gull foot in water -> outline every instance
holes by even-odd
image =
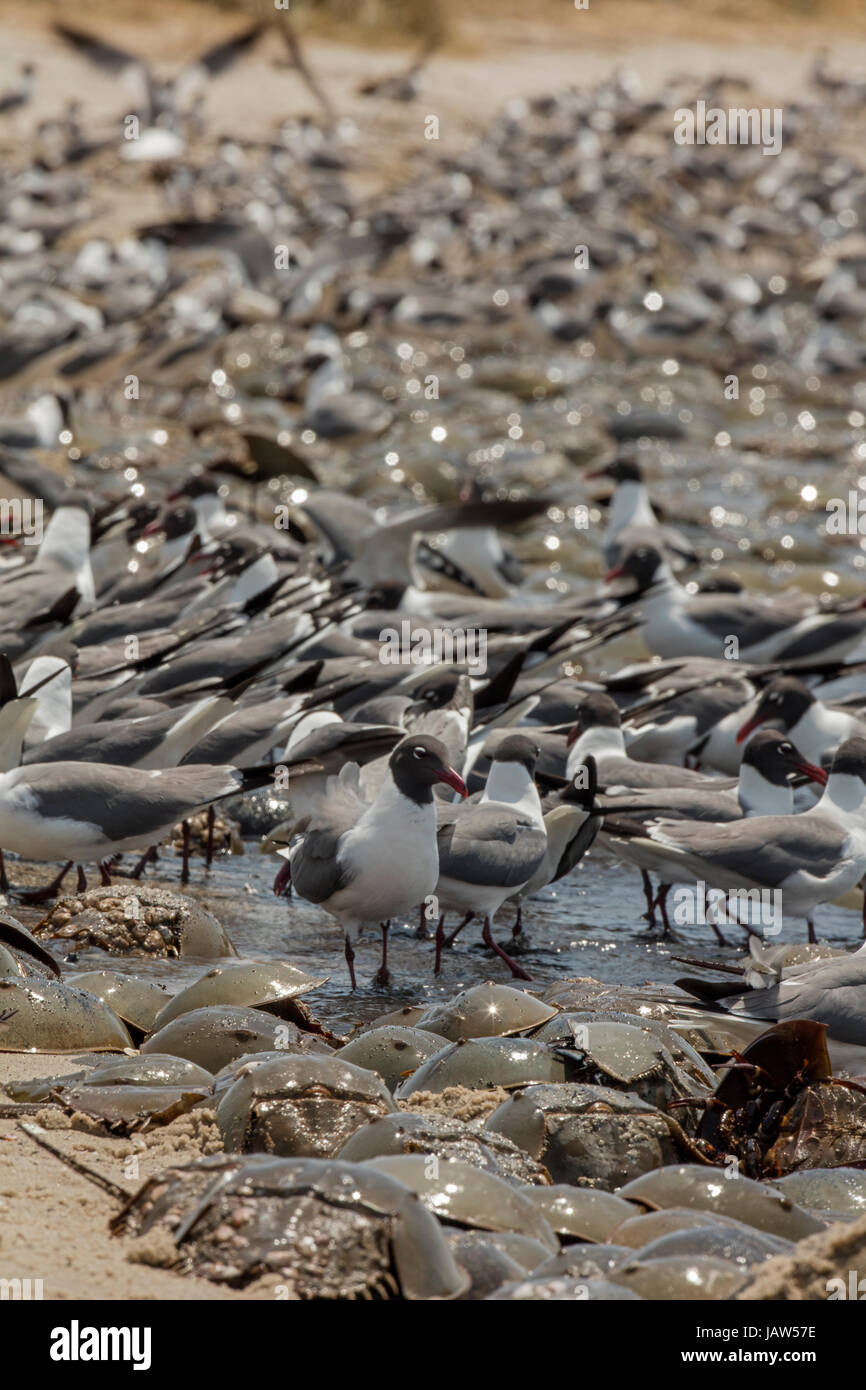
[[[533,977],[519,966],[493,939],[490,926],[489,918],[485,918],[482,934],[482,938],[487,946],[491,948],[510,969],[513,977],[527,981],[531,981]]]
[[[68,861],[63,868],[48,885],[41,888],[21,889],[16,889],[7,885],[7,891],[14,894],[19,900],[25,903],[40,903],[54,898],[58,896],[63,880],[72,866],[73,861]]]

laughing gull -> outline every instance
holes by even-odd
[[[769,721],[779,722],[808,759],[829,764],[835,751],[844,740],[853,736],[866,736],[866,719],[846,711],[825,705],[798,678],[781,676],[774,679],[766,686],[754,710],[737,732],[737,742],[742,743],[753,731]]]
[[[416,735],[402,740],[390,755],[388,773],[374,802],[367,802],[361,795],[358,764],[346,763],[337,777],[331,779],[313,814],[297,826],[301,837],[296,845],[277,850],[289,862],[292,884],[301,897],[320,905],[346,927],[378,921],[382,934],[382,960],[374,982],[388,985],[387,949],[389,920],[416,910],[436,888],[439,860],[437,851],[435,786],[442,782],[462,796],[467,791],[459,775],[448,765],[445,745],[428,735]],[[354,987],[353,950],[346,932],[346,957]]]
[[[437,936],[437,971],[441,957],[443,915],[449,910],[461,913],[464,919],[457,932],[474,916],[484,917],[483,940],[510,968],[513,976],[524,979],[531,978],[492,938],[492,921],[503,902],[523,889],[542,864],[548,844],[542,807],[533,776],[539,753],[538,745],[526,734],[510,734],[499,740],[484,791],[478,803],[442,806],[438,814],[439,876],[435,891],[441,914]]]
[[[777,982],[764,989],[740,989],[733,985],[718,992],[710,983],[688,979],[677,980],[678,985],[724,1011],[746,1019],[778,1022],[790,1019],[807,1019],[826,1024],[831,1037],[842,1042],[866,1046],[866,943],[853,953],[824,960],[812,960],[785,970]]]
[[[840,657],[856,648],[866,634],[866,610],[831,613],[817,611],[804,615],[802,594],[789,597],[722,593],[691,593],[676,580],[662,549],[651,542],[641,543],[628,549],[606,577],[608,582],[626,576],[634,580],[644,638],[651,650],[662,657],[687,656],[728,657],[754,661],[794,660],[819,655],[826,659]]]
[[[660,524],[654,511],[639,463],[631,452],[623,452],[610,463],[585,474],[587,480],[606,478],[617,484],[609,506],[603,545],[604,560],[609,567],[617,565],[627,549],[646,541],[658,543],[683,562],[695,563],[699,557],[684,536],[674,529]]]
[[[519,937],[522,929],[522,905],[523,901],[570,874],[578,865],[594,843],[603,823],[602,816],[596,806],[597,774],[594,757],[588,755],[585,766],[586,776],[582,769],[564,789],[546,796],[542,804],[544,825],[547,841],[544,857],[534,874],[514,897],[517,903],[517,913],[512,934]]]
[[[810,940],[814,940],[813,911],[822,903],[836,900],[858,884],[866,871],[866,739],[856,737],[846,740],[836,752],[821,800],[806,812],[793,816],[765,815],[722,824],[718,823],[661,820],[648,824],[632,840],[654,852],[656,869],[670,882],[685,883],[700,881],[725,892],[762,890],[781,891],[784,912],[807,919]]]
[[[597,796],[596,805],[606,818],[601,842],[621,859],[640,867],[647,906],[645,916],[651,927],[655,924],[655,910],[660,909],[665,935],[670,932],[666,903],[670,883],[661,882],[654,896],[649,873],[659,867],[656,852],[642,841],[639,845],[615,833],[624,815],[631,824],[670,819],[716,823],[735,821],[749,816],[790,815],[794,810],[792,783],[796,778],[806,778],[824,786],[828,777],[822,769],[806,761],[790,740],[776,730],[762,730],[747,744],[735,789],[720,780],[708,780],[705,787],[666,787],[631,790],[625,787]]]
[[[705,786],[713,781],[704,774],[671,764],[643,762],[631,757],[627,753],[620,712],[612,698],[602,693],[589,693],[581,704],[577,712],[575,725],[568,737],[569,749],[565,774],[570,781],[590,753],[595,757],[600,782],[607,787],[616,784],[634,788],[640,787]]]
[[[164,839],[176,824],[203,807],[243,789],[244,777],[232,767],[195,766],[147,771],[107,764],[60,762],[20,766],[0,776],[0,848],[37,861],[66,860],[66,868],[47,889],[39,890],[39,897],[53,895],[72,863],[79,865],[79,888],[84,884],[83,863],[98,861],[104,881],[110,881],[103,863],[124,850],[143,849]]]

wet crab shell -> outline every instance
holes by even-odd
[[[562,1025],[565,1047],[582,1058],[573,1073],[573,1080],[588,1084],[622,1086],[658,1108],[665,1106],[669,1100],[705,1095],[707,1086],[700,1086],[678,1068],[670,1052],[661,1040],[648,1031],[630,1024],[597,1019],[583,1021],[581,1015],[570,1015],[568,1024]],[[555,1019],[540,1032],[556,1033],[561,1020]],[[715,1080],[709,1072],[710,1085]]]
[[[277,1159],[261,1155],[242,1157],[216,1155],[149,1179],[111,1223],[114,1234],[144,1235],[159,1226],[169,1232],[178,1256],[165,1262],[175,1268],[241,1287],[265,1273],[283,1278],[291,1298],[401,1297],[408,1300],[455,1299],[468,1289],[468,1278],[455,1261],[437,1220],[405,1186],[368,1167],[329,1160]]]
[[[125,1026],[109,1006],[95,996],[57,981],[32,977],[28,979],[0,979],[0,1052],[38,1052],[67,1053],[83,1051],[121,1052],[132,1047],[132,1040]]]
[[[748,1278],[747,1271],[724,1260],[709,1256],[674,1256],[655,1258],[644,1263],[640,1258],[618,1266],[609,1276],[610,1281],[645,1299],[665,1301],[678,1301],[726,1300],[732,1297]]]
[[[634,1095],[610,1088],[583,1084],[565,1085],[531,1085],[497,1107],[487,1118],[484,1127],[505,1134],[547,1168],[555,1182],[617,1191],[625,1182],[680,1157],[675,1127],[668,1117]]]
[[[667,1050],[677,1067],[702,1088],[715,1088],[718,1078],[693,1046],[664,1022],[624,1012],[572,1011],[558,1014],[533,1034],[537,1040],[573,1049],[578,1046],[578,1038],[588,1037],[594,1060],[613,1058],[614,1069],[609,1073],[615,1077],[625,1063],[630,1064],[627,1034],[624,1049],[617,1048],[615,1035],[610,1034],[605,1042],[597,1025],[623,1025],[638,1029],[653,1038]],[[593,1031],[589,1032],[589,1025],[593,1025]]]
[[[210,1086],[198,1087],[162,1085],[155,1086],[114,1084],[100,1085],[92,1083],[58,1089],[52,1094],[68,1114],[83,1114],[103,1124],[106,1130],[116,1134],[128,1135],[140,1129],[166,1124],[210,1100]]]
[[[286,1057],[241,1071],[220,1102],[217,1117],[227,1151],[274,1153],[286,1157],[326,1158],[335,1155],[355,1131],[374,1117],[391,1112],[395,1106],[383,1082],[374,1074],[335,1057],[314,1056]]]
[[[108,970],[79,973],[68,977],[68,982],[104,1000],[124,1022],[136,1040],[140,1041],[152,1031],[157,1016],[170,996],[164,986],[153,981],[132,976],[123,976]]]
[[[0,961],[0,973],[47,976],[59,979],[61,975],[61,969],[51,952],[28,930],[16,919],[8,914],[0,912],[0,948],[2,948],[4,961],[8,955],[15,961],[17,969],[9,970]]]
[[[847,1167],[803,1169],[775,1180],[773,1185],[798,1204],[817,1211],[832,1213],[838,1219],[859,1217],[866,1214],[866,1170]]]
[[[633,1210],[629,1204],[613,1194],[600,1189],[580,1189],[569,1185],[557,1184],[527,1192],[527,1196],[536,1204],[560,1239],[584,1242],[605,1242],[613,1230],[622,1223]]]
[[[578,1279],[564,1275],[526,1280],[522,1282],[504,1285],[485,1301],[577,1301],[595,1304],[601,1301],[640,1301],[640,1295],[630,1290],[602,1278]]]
[[[429,1005],[417,1022],[417,1026],[452,1041],[469,1038],[506,1037],[536,1028],[551,1019],[558,1011],[550,1005],[545,1004],[526,991],[490,981],[463,991],[449,1000]]]
[[[460,1086],[470,1089],[483,1089],[499,1086],[506,1088],[517,1087],[532,1082],[566,1081],[568,1074],[567,1057],[545,1044],[524,1038],[497,1038],[465,1039],[445,1046],[426,1061],[394,1093],[401,1100],[409,1099],[416,1091],[441,1092],[451,1086]]]
[[[692,1165],[670,1165],[638,1177],[619,1190],[619,1195],[648,1209],[663,1209],[667,1207],[688,1207],[729,1216],[757,1229],[795,1241],[823,1229],[823,1222],[797,1205],[781,1191],[766,1183],[739,1176],[735,1181],[729,1180],[720,1170]]]
[[[558,1239],[543,1216],[520,1188],[512,1186],[495,1176],[463,1162],[451,1160],[438,1161],[433,1155],[403,1154],[380,1157],[366,1161],[362,1166],[374,1169],[399,1181],[416,1193],[429,1210],[444,1220],[457,1225],[484,1230],[521,1234],[539,1242],[552,1254],[559,1250]]]
[[[459,1159],[518,1185],[549,1184],[550,1179],[545,1169],[534,1161],[503,1135],[482,1131],[475,1125],[443,1115],[399,1111],[365,1124],[350,1137],[337,1156],[347,1161],[358,1162],[381,1156],[407,1153],[433,1155],[440,1159]]]
[[[309,1051],[332,1051],[318,1037],[303,1031],[293,1023],[284,1021],[257,1009],[226,1006],[211,1006],[183,1014],[152,1034],[140,1048],[143,1053],[158,1052],[186,1058],[195,1062],[215,1074],[228,1064],[254,1053],[276,1050],[286,1055]]]
[[[265,1009],[269,1012],[278,1013],[280,1004],[309,992],[326,983],[329,977],[312,977],[302,970],[285,962],[258,962],[241,961],[214,967],[165,1003],[154,1024],[157,1030],[186,1012],[214,1005],[227,1005]]]
[[[376,1072],[392,1091],[423,1063],[442,1048],[442,1038],[418,1028],[387,1025],[361,1034],[342,1047],[337,1055],[354,1064]]]
[[[737,1223],[722,1226],[713,1223],[711,1218],[706,1218],[706,1224],[661,1235],[639,1248],[637,1258],[641,1264],[658,1259],[707,1257],[721,1260],[735,1267],[744,1274],[752,1267],[778,1255],[792,1253],[794,1243]]]

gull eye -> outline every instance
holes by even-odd
[[[416,746],[413,750],[413,756],[416,758],[423,758],[427,756],[427,751],[424,747],[420,746]]]
[[[789,753],[793,752],[793,746],[789,743],[784,743],[779,746],[779,751],[783,753]]]

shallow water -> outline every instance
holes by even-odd
[[[277,900],[270,889],[279,860],[259,854],[255,842],[247,842],[247,855],[217,860],[208,874],[201,860],[192,859],[191,880],[185,892],[201,901],[224,924],[241,956],[257,959],[278,958],[330,978],[308,1000],[317,1016],[332,1025],[351,1026],[407,1004],[446,996],[487,979],[508,982],[508,969],[481,943],[479,924],[470,923],[444,958],[440,976],[433,977],[433,940],[417,940],[415,922],[392,926],[389,945],[390,987],[385,990],[370,983],[379,963],[379,932],[369,927],[355,944],[358,991],[350,990],[341,928],[320,909],[296,898]],[[742,954],[743,933],[727,927],[728,949],[718,946],[708,927],[681,927],[676,943],[648,936],[641,915],[644,906],[640,877],[600,849],[591,851],[574,873],[524,905],[523,934],[529,948],[515,957],[533,978],[528,988],[539,990],[568,976],[593,976],[609,984],[666,985],[695,970],[674,959],[677,955],[732,963]],[[199,976],[211,964],[196,960],[155,961],[114,956],[92,949],[78,953],[69,970],[107,968],[157,979],[173,993]],[[816,916],[817,935],[833,945],[855,947],[861,930],[858,913],[828,904]],[[179,868],[163,851],[158,882],[177,892]],[[506,903],[495,931],[496,938],[509,950],[513,909]],[[805,923],[787,918],[780,941],[805,940]],[[39,911],[12,908],[28,926],[40,919]],[[62,961],[64,946],[58,940],[50,944]]]

